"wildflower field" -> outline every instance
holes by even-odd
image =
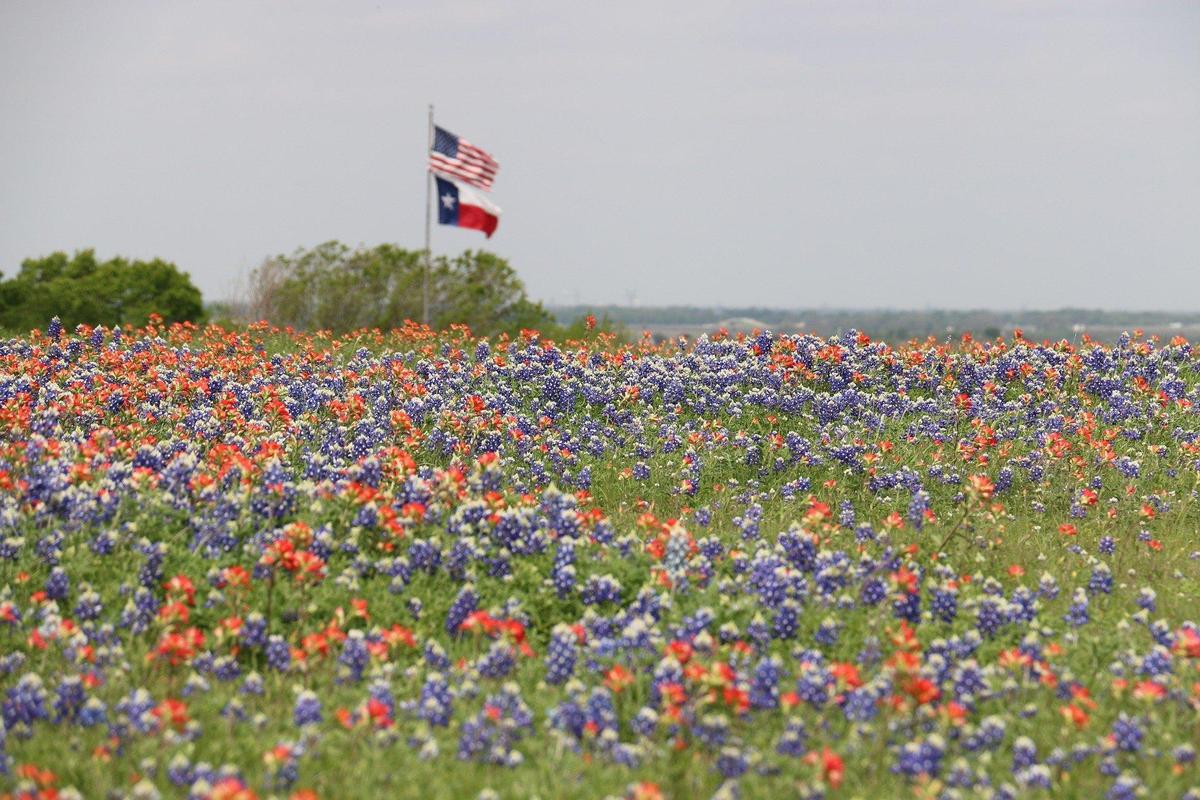
[[[765,335],[626,345],[602,335],[555,345],[530,332],[515,340],[475,340],[465,330],[364,332],[339,339],[252,326],[248,331],[183,326],[65,331],[56,325],[0,345],[0,797],[561,798],[1200,798],[1200,358],[1188,343],[1125,336],[1113,346],[1007,340],[885,345],[854,332],[835,338]]]

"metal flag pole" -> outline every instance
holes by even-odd
[[[427,178],[424,262],[423,284],[422,291],[423,302],[422,311],[422,322],[427,325],[430,323],[429,306],[429,284],[431,268],[431,224],[432,190],[434,178],[431,170],[427,170]],[[434,142],[434,106],[430,103],[428,111],[428,141],[429,151],[432,151]]]

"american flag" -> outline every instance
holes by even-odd
[[[485,190],[490,190],[499,167],[498,163],[486,152],[463,139],[439,127],[435,127],[435,137],[429,159],[429,167],[432,171],[458,178],[472,185]]]

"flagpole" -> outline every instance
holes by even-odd
[[[433,177],[432,172],[427,169],[425,237],[423,282],[422,293],[423,300],[422,311],[422,322],[427,325],[430,323],[429,306],[429,284],[431,268],[431,217]],[[428,149],[432,151],[434,140],[434,107],[431,102],[428,109]],[[428,153],[426,158],[428,162]]]

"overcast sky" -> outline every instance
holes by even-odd
[[[787,306],[1200,309],[1200,2],[799,3],[447,2],[32,2],[4,0],[0,4],[0,269],[11,275],[24,257],[93,246],[101,256],[164,257],[188,271],[209,299],[235,295],[243,275],[266,256],[330,240],[420,248],[423,242],[427,103],[434,102],[439,123],[491,152],[502,165],[491,198],[505,210],[496,236],[435,226],[435,253],[485,246],[510,259],[535,297],[550,302]]]

